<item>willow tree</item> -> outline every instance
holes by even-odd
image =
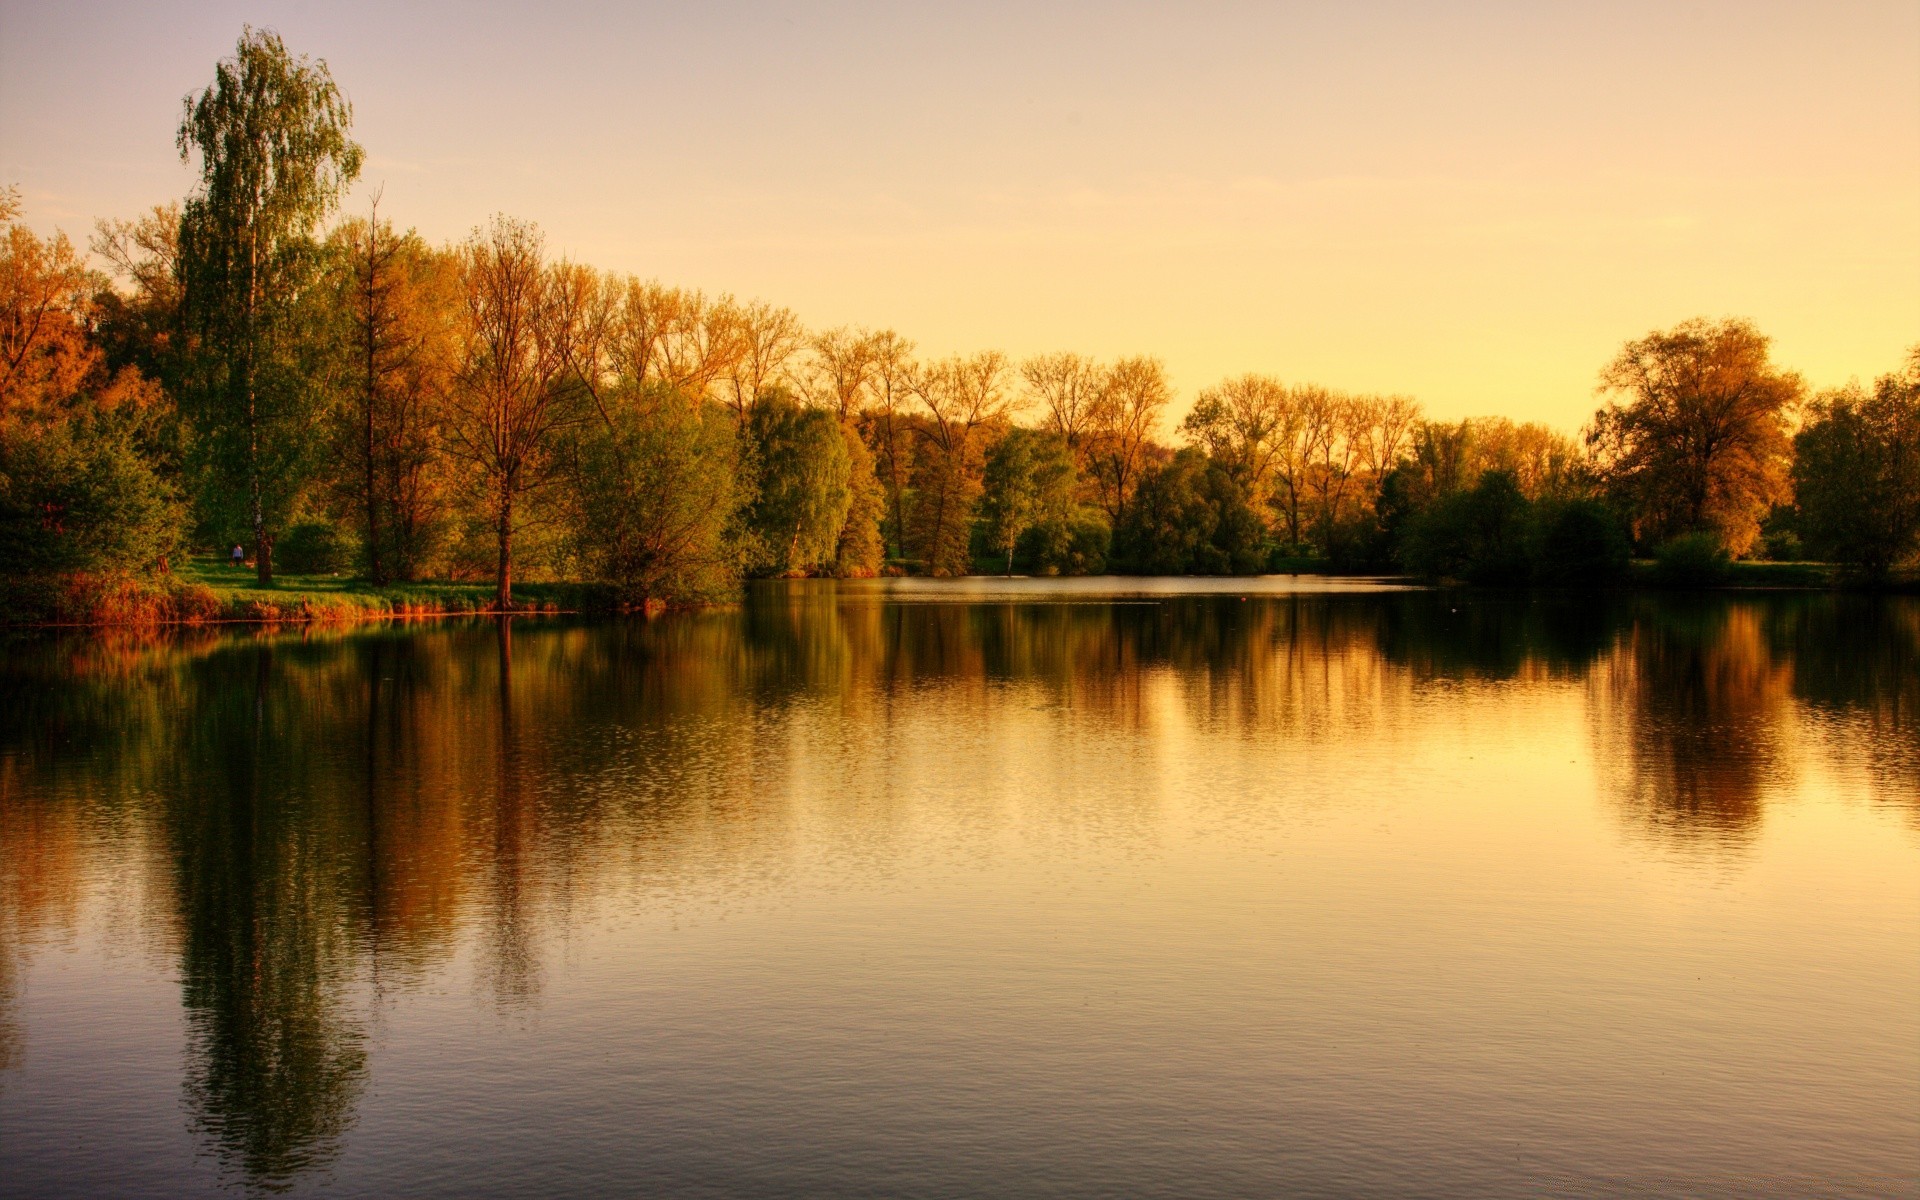
[[[199,160],[200,184],[183,209],[179,265],[188,322],[201,344],[184,398],[217,512],[205,515],[230,523],[237,504],[253,537],[259,582],[271,584],[273,538],[293,508],[309,471],[321,401],[311,364],[317,349],[312,317],[321,256],[313,235],[318,224],[336,209],[343,190],[359,175],[363,151],[349,136],[352,112],[324,61],[292,57],[276,33],[247,28],[207,89],[186,98],[176,143],[183,161]]]

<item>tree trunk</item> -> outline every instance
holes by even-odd
[[[270,587],[273,582],[271,554],[271,535],[266,531],[260,481],[256,464],[250,470],[249,484],[251,508],[251,519],[256,561],[257,585],[263,588]],[[250,451],[253,444],[250,438]]]
[[[376,325],[377,315],[376,273],[378,268],[377,225],[377,204],[369,230],[365,304],[366,336],[365,355],[366,380],[364,444],[365,466],[365,498],[368,562],[372,583],[383,588],[388,581],[381,552],[379,520],[379,502],[376,466],[376,426],[375,413],[378,381]]]
[[[271,538],[266,529],[259,451],[259,421],[254,369],[257,337],[258,256],[255,234],[250,227],[247,244],[247,271],[243,373],[248,443],[246,466],[256,558],[257,585],[263,588],[272,586]]]
[[[497,573],[496,608],[503,612],[511,610],[512,530],[512,517],[513,501],[510,493],[501,500],[498,523],[499,559]]]

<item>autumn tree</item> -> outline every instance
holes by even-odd
[[[1268,376],[1248,373],[1202,391],[1179,428],[1182,435],[1231,473],[1258,512],[1275,489],[1275,461],[1294,444],[1301,416],[1284,385]]]
[[[369,217],[343,223],[331,239],[338,270],[338,307],[344,316],[342,400],[336,412],[336,435],[342,462],[353,468],[339,477],[350,510],[357,513],[370,578],[377,585],[414,578],[432,539],[444,493],[438,439],[453,367],[453,338],[459,308],[458,265],[450,256],[431,250],[414,232],[399,233],[378,215],[377,202]]]
[[[1041,426],[1060,435],[1081,470],[1087,470],[1095,432],[1101,424],[1105,410],[1107,374],[1096,362],[1071,352],[1034,356],[1021,364],[1020,372],[1026,388],[1030,407],[1037,409]]]
[[[667,388],[688,396],[706,398],[733,372],[741,351],[739,323],[730,300],[710,301],[703,293],[634,278],[608,279],[606,353],[621,377],[636,386]]]
[[[1094,448],[1090,456],[1092,474],[1097,483],[1101,503],[1110,521],[1118,524],[1146,467],[1152,462],[1160,415],[1172,397],[1160,359],[1138,355],[1115,363],[1105,372],[1092,429]]]
[[[111,281],[95,293],[94,337],[112,370],[131,366],[172,393],[181,392],[182,373],[195,349],[183,325],[180,241],[182,211],[178,202],[155,206],[135,219],[100,219],[88,248],[106,264]]]
[[[0,247],[0,423],[54,419],[98,367],[98,355],[88,338],[89,307],[96,288],[95,279],[63,233],[44,240],[17,221],[19,202],[16,190],[0,191],[0,224],[6,235]]]
[[[349,137],[352,111],[323,61],[292,58],[276,33],[247,28],[208,88],[186,98],[176,141],[183,162],[199,161],[199,186],[182,211],[180,265],[185,311],[205,346],[186,396],[212,492],[237,503],[243,522],[251,529],[260,584],[272,583],[272,543],[307,480],[322,397],[314,381],[313,294],[320,263],[313,233],[360,171],[362,151]]]
[[[451,448],[474,469],[497,545],[496,604],[510,608],[514,536],[524,518],[523,500],[553,482],[561,465],[559,434],[580,418],[584,389],[575,370],[574,326],[544,255],[544,239],[532,224],[500,216],[474,232],[459,252],[463,309],[456,335],[448,426]]]
[[[808,362],[796,375],[795,386],[809,405],[833,412],[841,422],[851,422],[865,409],[874,372],[877,335],[837,327],[813,336],[807,342]]]
[[[930,575],[966,574],[971,564],[969,547],[972,525],[982,486],[981,474],[985,449],[984,428],[1006,419],[1012,402],[1006,358],[995,350],[923,366],[914,373],[909,386],[924,412],[915,430],[919,435],[914,477],[916,495],[909,530],[912,547]]]
[[[0,555],[11,583],[30,585],[38,577],[78,571],[128,573],[159,567],[178,544],[182,515],[172,487],[155,472],[141,442],[149,424],[163,411],[164,395],[130,367],[113,370],[90,337],[98,283],[62,234],[43,240],[17,222],[17,192],[0,189]]]
[[[913,404],[913,384],[919,370],[913,359],[913,343],[890,329],[872,335],[868,409],[860,424],[873,451],[874,471],[886,493],[886,518],[881,524],[881,534],[896,559],[906,554],[907,488],[913,477],[913,440],[906,412]]]
[[[730,315],[734,354],[724,380],[726,400],[741,421],[746,421],[755,400],[769,387],[784,383],[789,362],[802,348],[805,338],[804,330],[791,310],[759,302],[733,308]]]
[[[1863,569],[1870,578],[1883,579],[1894,566],[1920,553],[1920,346],[1913,348],[1903,370],[1879,378],[1870,393],[1856,385],[1822,395],[1813,402],[1807,422],[1794,439],[1793,478],[1798,519],[1803,537],[1816,552]]]
[[[1631,515],[1636,536],[1644,543],[1657,543],[1689,532],[1709,532],[1732,554],[1744,553],[1756,538],[1760,519],[1771,506],[1788,499],[1788,414],[1803,392],[1799,376],[1777,368],[1769,361],[1769,340],[1747,321],[1695,319],[1630,342],[1601,373],[1601,391],[1614,397],[1596,415],[1587,439],[1604,480]]]

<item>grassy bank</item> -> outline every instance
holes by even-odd
[[[0,585],[0,623],[19,625],[114,625],[250,623],[329,623],[498,612],[492,583],[417,582],[378,587],[363,579],[326,575],[279,574],[271,587],[259,587],[252,569],[208,559],[195,559],[168,576],[142,580],[77,574],[53,580],[11,579]],[[538,582],[515,585],[513,613],[554,613],[611,609],[611,598],[597,585]]]
[[[1630,586],[1689,590],[1740,589],[1806,589],[1823,590],[1856,588],[1903,593],[1920,591],[1920,570],[1911,568],[1897,570],[1885,579],[1871,585],[1857,572],[1839,564],[1815,562],[1736,561],[1728,564],[1712,578],[1675,584],[1664,577],[1660,565],[1652,560],[1637,560],[1631,564],[1627,581]]]

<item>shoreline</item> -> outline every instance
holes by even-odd
[[[0,615],[0,629],[15,631],[100,631],[151,628],[248,627],[326,627],[467,617],[656,616],[666,612],[726,606],[729,602],[672,606],[656,601],[641,607],[619,605],[604,585],[579,582],[533,582],[522,585],[525,600],[505,609],[493,605],[492,585],[437,582],[395,585],[389,592],[357,579],[291,579],[284,593],[205,577],[212,573],[202,568],[196,579],[178,575],[164,585],[132,580],[69,580],[51,594],[23,589],[18,601],[0,588],[0,611],[35,613],[22,620]],[[1589,588],[1527,586],[1483,587],[1452,580],[1423,580],[1410,575],[1367,575],[1397,582],[1495,594],[1564,594],[1569,591],[1620,593],[1840,592],[1907,595],[1920,593],[1920,573],[1909,569],[1872,585],[1829,563],[1737,563],[1719,580],[1680,583],[1661,580],[1654,562],[1635,561],[1625,580]],[[1114,579],[1175,578],[1270,578],[1293,575],[1340,577],[1357,574],[1349,569],[1288,563],[1295,569],[1241,577],[1108,575]],[[953,581],[1012,578],[1101,578],[1096,576],[1009,576],[978,574],[952,577]]]

